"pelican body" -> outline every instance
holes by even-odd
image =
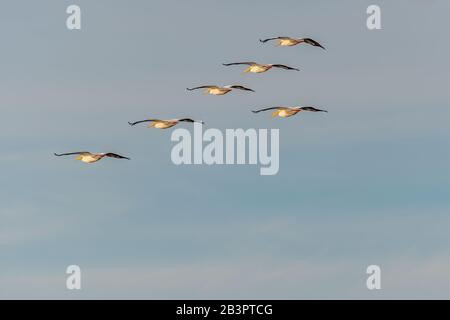
[[[218,95],[224,95],[231,91],[233,89],[222,87],[223,88],[217,87],[213,87],[215,88],[210,88],[206,89],[205,94]]]
[[[54,155],[59,157],[60,156],[72,155],[76,155],[75,160],[77,160],[81,161],[85,163],[94,163],[100,160],[105,157],[107,157],[119,159],[125,159],[130,160],[129,158],[113,153],[93,153],[85,151],[81,151],[83,152],[75,152],[60,154],[55,153]]]
[[[292,70],[299,71],[299,69],[280,64],[261,64],[254,62],[238,62],[234,63],[229,63],[223,64],[224,66],[241,65],[245,65],[249,66],[242,72],[245,73],[249,72],[252,73],[262,73],[267,71],[273,68],[278,68],[286,70]]]
[[[273,66],[268,64],[264,65],[256,64],[248,67],[244,70],[244,73],[250,72],[253,73],[262,73],[267,71],[270,70]]]
[[[258,110],[252,111],[254,113],[258,113],[264,111],[275,110],[271,113],[272,117],[276,117],[276,116],[284,118],[290,117],[302,111],[319,112],[328,112],[325,110],[318,109],[314,107],[304,106],[306,107],[297,106],[299,107],[276,107],[266,108]]]
[[[260,38],[260,42],[265,43],[269,41],[276,40],[276,46],[294,46],[303,43],[308,44],[312,46],[319,47],[325,50],[325,49],[321,44],[314,40],[310,38],[301,38],[281,37],[273,37],[275,38],[270,38],[262,40]]]
[[[167,120],[153,119],[149,119],[133,122],[127,122],[132,126],[141,123],[149,122],[148,126],[146,127],[150,128],[165,129],[170,128],[176,125],[180,122],[190,122],[192,123],[197,122],[202,124],[204,123],[203,121],[199,121],[193,120],[189,118],[185,118],[181,119],[173,119]]]
[[[254,92],[254,90],[245,87],[240,85],[229,85],[221,87],[213,85],[204,85],[206,86],[202,86],[191,88],[185,88],[190,91],[198,89],[205,89],[203,93],[203,94],[208,95],[208,94],[213,95],[224,95],[230,92],[234,89],[235,89]]]

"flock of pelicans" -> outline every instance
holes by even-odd
[[[277,106],[251,111],[255,113],[273,110],[272,117],[278,116],[283,118],[292,116],[302,111],[319,112],[326,112],[328,111],[309,106],[301,106],[287,107]],[[130,158],[114,153],[92,153],[85,150],[80,152],[72,152],[59,154],[55,153],[55,156],[59,156],[76,155],[75,159],[87,163],[93,163],[98,161],[105,157],[130,160]],[[225,63],[223,66],[246,65],[244,72],[258,73],[262,73],[274,68],[289,70],[299,71],[299,69],[280,64],[262,64],[254,62],[237,62],[233,63]],[[319,47],[325,50],[323,46],[315,40],[308,38],[274,37],[260,40],[261,44],[271,41],[276,41],[276,46],[294,46],[300,44],[307,44],[315,47]],[[174,126],[181,122],[197,122],[203,124],[203,121],[198,121],[188,118],[172,119],[168,120],[154,119],[149,119],[132,122],[127,122],[132,126],[142,123],[149,123],[148,128],[166,129]],[[204,94],[217,95],[224,95],[234,90],[240,90],[254,92],[252,89],[239,85],[215,86],[217,85],[205,85],[186,89],[190,91],[204,89]]]

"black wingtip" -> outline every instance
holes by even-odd
[[[61,156],[59,154],[55,153],[53,154],[56,156]]]
[[[134,126],[135,124],[136,123],[129,122],[127,123],[131,126]]]
[[[186,90],[190,91],[194,90],[190,88],[186,88]]]

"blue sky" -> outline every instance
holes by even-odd
[[[152,298],[156,299],[187,298],[450,298],[450,217],[449,79],[448,1],[376,1],[382,9],[382,31],[369,31],[366,27],[366,9],[373,1],[143,1],[76,1],[82,10],[82,31],[70,31],[65,28],[66,8],[75,1],[3,1],[0,16],[2,51],[0,62],[1,132],[0,253],[0,298]],[[170,131],[130,128],[126,122],[151,116],[162,118],[191,117],[204,120],[211,128],[280,128],[280,170],[277,176],[260,176],[256,166],[174,166],[170,159]],[[253,115],[250,109],[280,105],[309,104],[329,110],[328,114],[306,114],[286,119],[272,119],[266,114]],[[132,157],[131,162],[107,160],[91,165],[52,156],[53,152],[83,150],[116,152]],[[301,72],[274,71],[259,75],[242,74],[239,68],[226,68],[220,64],[240,60],[287,64],[301,68]],[[217,98],[184,91],[186,87],[211,83],[249,85],[256,94],[236,93]],[[257,39],[276,35],[307,36],[320,41],[328,51],[305,46],[281,48],[260,44]],[[83,271],[82,290],[74,293],[65,289],[65,267],[77,263]],[[382,290],[374,292],[365,289],[366,267],[372,263],[382,266]]]

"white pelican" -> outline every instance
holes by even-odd
[[[77,155],[76,160],[79,160],[85,163],[92,163],[96,162],[100,160],[104,157],[107,157],[119,159],[125,159],[130,160],[129,158],[113,153],[93,153],[85,151],[81,151],[83,152],[75,152],[59,154],[55,153],[53,154],[56,156]]]
[[[180,122],[190,122],[192,123],[197,122],[203,124],[205,123],[202,121],[198,121],[187,118],[182,118],[184,119],[174,119],[166,120],[154,119],[150,119],[133,122],[127,122],[132,126],[133,126],[137,124],[147,122],[151,122],[148,124],[148,128],[153,127],[159,129],[164,129],[169,128],[174,126]]]
[[[321,112],[328,112],[328,111],[315,108],[314,107],[306,106],[303,107],[299,106],[300,107],[273,107],[252,111],[254,113],[258,113],[263,111],[274,110],[276,110],[272,112],[272,117],[278,116],[283,118],[292,116],[302,111]]]
[[[255,73],[260,73],[265,72],[271,69],[272,68],[279,68],[287,70],[293,70],[300,71],[299,69],[280,64],[259,64],[255,62],[237,62],[235,63],[226,63],[222,64],[225,66],[240,65],[248,65],[248,66],[244,71],[244,73],[250,72]]]
[[[238,89],[241,90],[254,92],[254,90],[245,87],[240,85],[229,85],[221,87],[213,85],[204,85],[206,86],[202,86],[191,88],[185,88],[190,91],[198,89],[205,89],[204,93],[205,95],[209,94],[214,95],[224,95],[228,93],[234,89]]]
[[[277,46],[294,46],[299,44],[304,43],[317,47],[319,47],[325,50],[325,49],[321,44],[314,40],[310,38],[301,38],[295,39],[297,38],[283,37],[273,37],[275,38],[270,38],[262,40],[260,38],[260,42],[265,43],[269,41],[276,40],[277,40]]]

